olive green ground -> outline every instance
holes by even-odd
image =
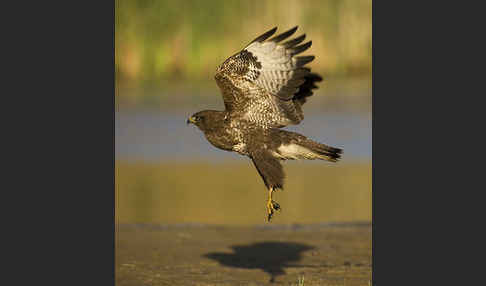
[[[118,223],[201,223],[221,225],[252,225],[264,223],[266,218],[266,205],[268,194],[261,179],[250,160],[242,159],[237,161],[212,163],[207,162],[195,163],[168,162],[158,163],[129,163],[117,161],[115,181],[116,191],[116,218]],[[371,221],[372,177],[370,163],[342,163],[289,161],[283,164],[286,173],[285,190],[276,192],[274,199],[282,206],[282,211],[275,215],[271,222],[278,224]]]

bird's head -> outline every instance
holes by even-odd
[[[224,112],[211,110],[205,110],[196,113],[189,117],[186,122],[187,124],[191,124],[191,123],[197,126],[200,130],[205,131],[212,128],[217,126],[223,119],[224,121]]]

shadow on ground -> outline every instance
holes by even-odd
[[[271,275],[270,282],[274,282],[276,277],[276,276],[285,274],[284,267],[294,267],[289,263],[299,261],[301,258],[301,253],[308,250],[314,249],[316,247],[300,243],[284,242],[268,242],[263,242],[246,245],[237,245],[231,246],[234,252],[235,253],[208,253],[203,256],[218,261],[221,265],[232,267],[252,269],[261,269],[265,272]]]

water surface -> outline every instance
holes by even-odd
[[[217,149],[208,143],[201,132],[194,125],[186,125],[186,120],[195,111],[183,111],[167,112],[144,110],[122,110],[115,113],[115,147],[116,159],[129,160],[155,161],[168,160],[174,161],[203,160],[234,160],[239,155]],[[353,160],[366,161],[371,161],[372,141],[371,131],[372,126],[370,113],[336,112],[313,112],[307,113],[304,120],[299,125],[286,127],[285,129],[300,133],[312,139],[344,150],[343,161]]]

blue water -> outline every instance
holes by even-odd
[[[126,110],[115,112],[115,155],[117,160],[139,160],[156,162],[166,160],[176,161],[205,160],[241,160],[241,156],[235,153],[217,149],[208,143],[201,132],[193,125],[186,125],[186,119],[194,112],[190,111],[165,112],[155,111]],[[370,113],[332,112],[326,112],[320,113],[314,112],[305,115],[305,120],[298,125],[286,127],[285,129],[297,132],[315,140],[344,150],[342,161],[371,160],[372,152],[372,122]]]

